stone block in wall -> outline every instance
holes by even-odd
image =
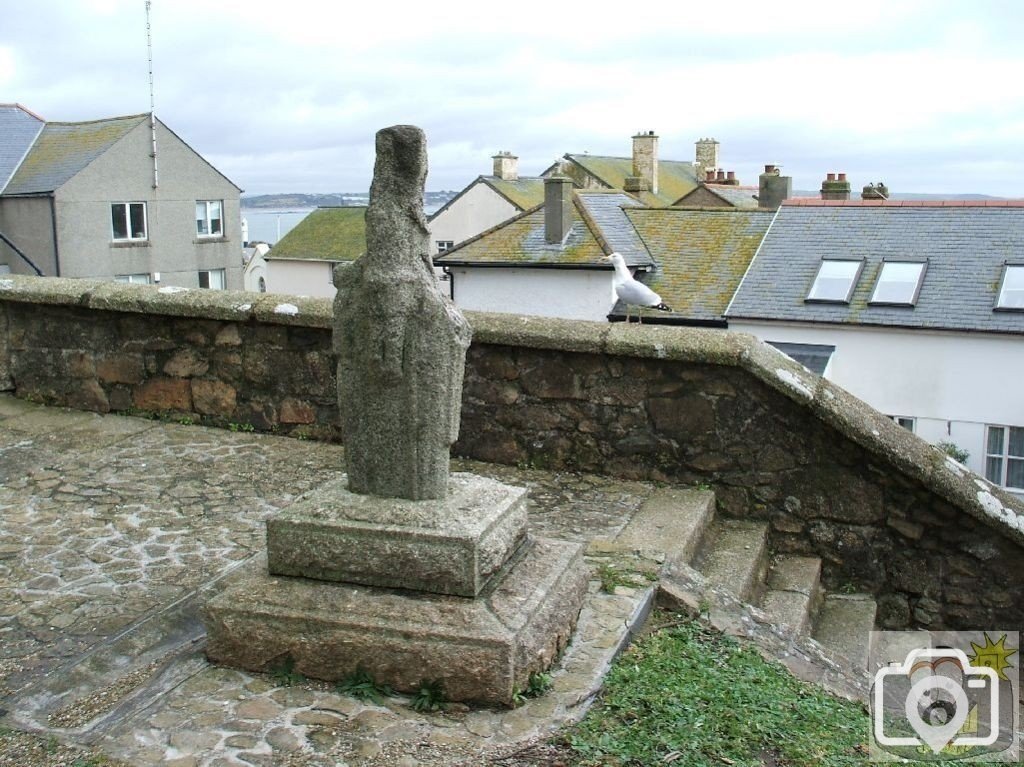
[[[95,412],[106,413],[111,410],[107,394],[97,381],[93,379],[83,379],[75,382],[74,386],[69,390],[67,397],[67,405],[73,408]]]
[[[100,356],[96,361],[95,368],[97,377],[104,383],[119,384],[139,384],[145,379],[145,364],[142,355],[137,353],[115,353]]]
[[[204,415],[228,417],[234,413],[236,407],[237,393],[234,387],[217,380],[193,379],[191,383],[192,399],[195,411]]]
[[[283,424],[308,424],[313,423],[316,419],[316,410],[307,402],[293,398],[287,398],[281,402],[279,421]]]
[[[198,352],[192,348],[184,348],[176,351],[163,366],[163,371],[166,375],[178,378],[191,378],[204,375],[209,369],[210,363]]]
[[[192,411],[192,403],[190,381],[185,379],[159,378],[151,378],[134,389],[133,396],[134,406],[142,410],[153,411]]]

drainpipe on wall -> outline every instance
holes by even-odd
[[[41,270],[8,238],[0,231],[0,240],[7,245],[20,257],[36,272],[37,276],[44,276]]]
[[[55,199],[53,195],[49,195],[49,199],[51,212],[51,220],[53,240],[53,251],[55,266],[55,276],[60,277],[61,273],[59,253],[58,234],[55,206]]]

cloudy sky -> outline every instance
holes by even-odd
[[[618,3],[519,0],[515,3],[454,0],[363,2],[299,0],[152,0],[152,23],[157,115],[248,193],[359,191],[369,187],[374,131],[395,123],[417,123],[428,133],[431,189],[460,189],[480,173],[490,173],[492,154],[507,148],[520,156],[520,173],[534,176],[566,152],[628,156],[634,132],[656,130],[663,159],[692,160],[694,140],[707,135],[720,140],[722,165],[750,184],[767,161],[780,164],[798,189],[816,189],[827,171],[846,171],[855,186],[882,179],[895,191],[981,193],[1024,198],[1024,4],[1014,0],[770,0],[705,3],[651,1]],[[19,102],[50,120],[81,120],[149,111],[144,0],[0,0],[0,102]]]

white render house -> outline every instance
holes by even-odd
[[[783,204],[725,314],[731,329],[749,332],[777,346],[932,443],[948,442],[969,453],[967,466],[997,484],[1024,494],[1024,201],[967,201],[913,202],[793,200]]]

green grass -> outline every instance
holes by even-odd
[[[583,720],[564,735],[578,765],[626,766],[674,763],[692,767],[709,766],[759,767],[763,764],[829,767],[865,764],[869,719],[864,707],[834,697],[791,676],[782,666],[765,661],[754,648],[716,633],[694,620],[674,623],[641,639],[618,660],[607,678],[601,701]],[[654,617],[664,623],[666,615]]]

